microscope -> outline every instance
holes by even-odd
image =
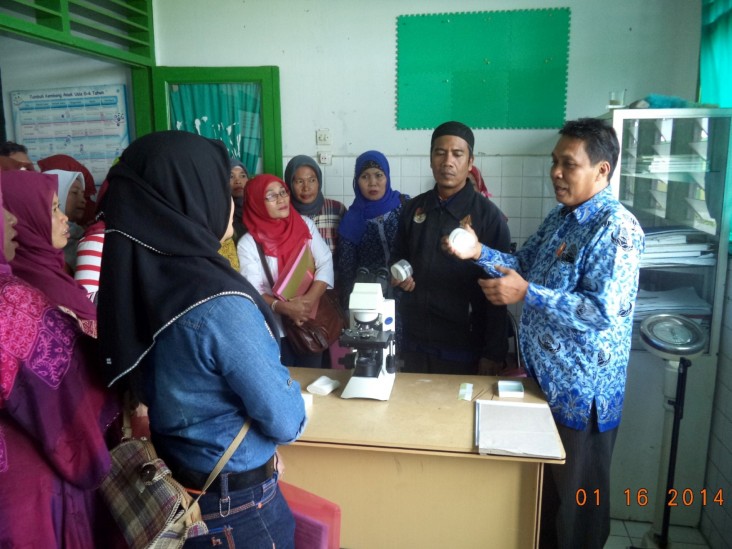
[[[345,329],[339,339],[340,346],[354,349],[343,357],[343,363],[347,369],[353,369],[353,373],[342,394],[341,398],[368,398],[380,400],[389,400],[395,379],[396,365],[394,332],[395,328],[395,300],[384,298],[381,283],[356,282],[349,298],[349,327]]]

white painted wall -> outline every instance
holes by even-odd
[[[15,140],[10,92],[16,91],[80,86],[89,85],[125,84],[130,97],[130,71],[124,66],[103,61],[9,37],[0,35],[0,76],[2,80],[3,103],[8,139]],[[128,105],[131,135],[135,135],[131,105]]]
[[[388,155],[421,155],[427,152],[430,132],[423,130],[399,131],[395,129],[396,58],[396,17],[407,14],[563,7],[571,7],[571,22],[567,118],[594,116],[604,112],[610,89],[627,88],[627,98],[633,100],[655,92],[695,100],[700,32],[700,0],[692,0],[506,0],[246,0],[218,0],[210,3],[197,0],[153,0],[158,65],[174,66],[224,66],[273,65],[280,66],[284,156],[315,153],[315,129],[328,127],[332,133],[334,155],[356,155],[374,147]],[[476,154],[549,154],[556,132],[552,130],[483,130],[476,133]],[[464,37],[466,50],[479,37]]]

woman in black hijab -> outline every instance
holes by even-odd
[[[331,253],[335,253],[337,247],[338,227],[346,211],[345,205],[338,201],[324,197],[323,190],[323,178],[321,169],[311,157],[304,155],[299,155],[292,158],[286,166],[284,179],[290,190],[292,204],[297,212],[313,220],[320,234],[329,246]]]
[[[172,131],[149,134],[133,142],[108,174],[109,188],[100,205],[107,226],[99,294],[99,338],[111,385],[131,373],[133,393],[149,407],[151,437],[157,451],[185,487],[197,491],[248,417],[252,419],[252,429],[200,503],[209,530],[223,528],[239,544],[248,547],[292,547],[295,522],[278,488],[274,464],[276,445],[292,442],[299,436],[306,420],[299,386],[279,362],[279,349],[270,312],[257,292],[217,253],[221,241],[232,236],[233,205],[229,184],[229,161],[224,144],[186,132]],[[219,513],[223,504],[230,512]]]

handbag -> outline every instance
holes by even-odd
[[[187,539],[208,533],[208,529],[202,518],[198,501],[218,475],[246,436],[252,422],[249,417],[211,472],[200,494],[194,499],[179,482],[173,479],[170,469],[158,456],[152,443],[146,438],[124,440],[111,451],[112,468],[101,484],[101,492],[130,549],[164,549],[181,548]],[[129,426],[129,410],[125,407],[125,426]]]
[[[308,354],[324,352],[332,344],[337,341],[345,325],[345,316],[340,306],[337,294],[334,290],[327,290],[320,298],[315,318],[308,320],[301,325],[297,324],[289,318],[283,316],[283,327],[285,335],[293,348],[298,354]]]
[[[336,290],[328,289],[320,298],[315,317],[299,325],[285,315],[281,315],[285,336],[297,354],[311,354],[320,353],[329,348],[331,344],[337,341],[342,331],[346,327],[347,319],[340,305]],[[257,242],[257,247],[262,264],[271,287],[275,287],[272,275],[261,247]]]

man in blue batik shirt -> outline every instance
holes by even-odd
[[[536,378],[551,407],[567,456],[565,465],[549,465],[545,470],[540,547],[581,548],[602,548],[609,534],[609,479],[611,458],[622,409],[631,338],[633,309],[637,291],[640,259],[644,246],[644,234],[636,219],[613,197],[608,183],[618,160],[619,146],[614,129],[598,119],[582,119],[565,123],[552,154],[551,178],[559,204],[515,255],[502,253],[478,243],[469,250],[458,251],[444,240],[445,250],[459,257],[474,260],[495,278],[479,280],[487,300],[498,306],[523,302],[519,333],[521,350],[530,375]],[[576,497],[579,489],[589,496],[585,505],[579,506]]]

